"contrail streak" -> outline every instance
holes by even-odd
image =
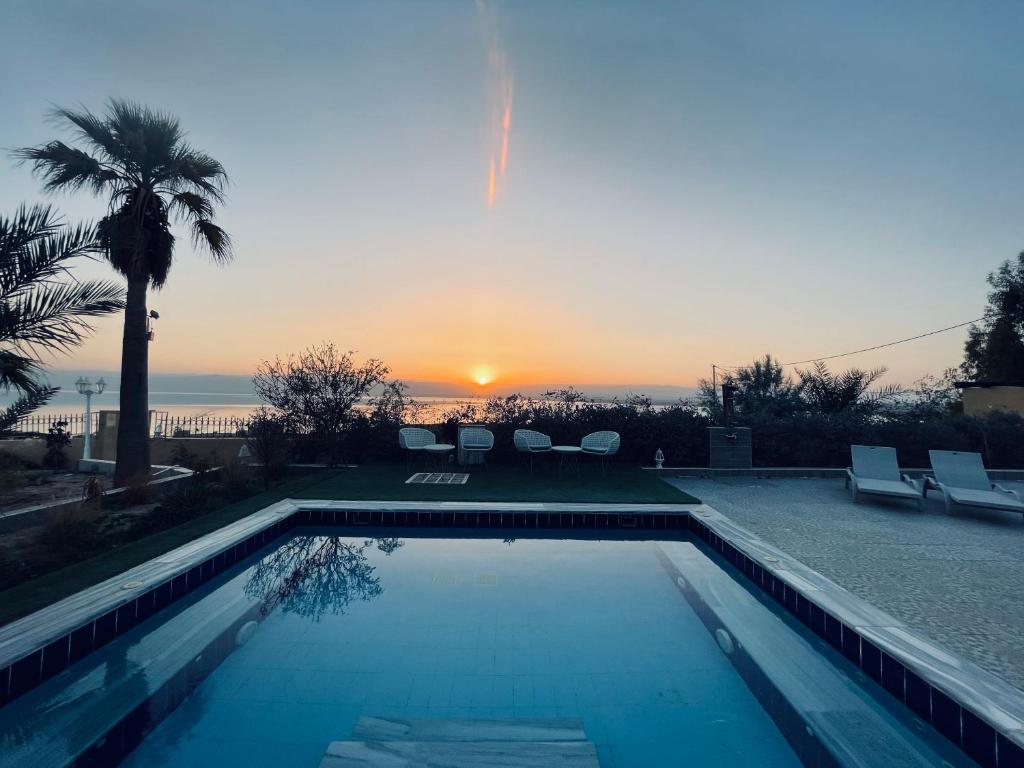
[[[478,0],[477,8],[482,19],[487,37],[488,77],[488,88],[490,96],[490,122],[488,138],[488,166],[486,196],[488,209],[493,209],[503,189],[508,167],[512,112],[513,80],[507,57],[501,45],[498,34],[496,12],[492,6],[483,0]]]

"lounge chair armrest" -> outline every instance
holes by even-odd
[[[941,484],[936,481],[934,477],[926,475],[922,478],[925,490],[936,489],[936,490],[941,489]]]
[[[845,485],[846,489],[850,487],[851,482],[856,480],[855,473],[851,467],[846,468]]]
[[[908,484],[912,486],[916,491],[924,493],[925,487],[924,483],[917,480],[905,473],[901,475],[903,481]]]
[[[993,483],[992,487],[995,491],[1009,495],[1015,498],[1019,501],[1022,500],[1019,492],[1009,489],[999,484]]]

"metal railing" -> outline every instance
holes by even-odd
[[[28,435],[46,435],[51,427],[63,421],[65,431],[72,436],[80,436],[84,435],[85,421],[84,413],[80,412],[72,414],[32,414],[19,420],[11,430],[11,434]],[[92,424],[92,433],[95,434],[98,428],[98,413],[93,413],[91,418]]]
[[[234,417],[202,416],[189,417],[185,416],[173,416],[164,412],[155,412],[152,433],[154,437],[173,438],[229,436],[245,436],[250,419]]]
[[[151,414],[150,434],[156,438],[213,437],[220,436],[245,436],[250,420],[246,418],[213,416],[179,416],[157,411]],[[22,436],[45,436],[51,427],[63,421],[65,431],[74,438],[84,435],[85,419],[84,412],[70,414],[32,414],[19,420],[8,434]],[[92,413],[92,435],[97,434],[99,426],[99,413]]]

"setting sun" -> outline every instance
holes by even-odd
[[[491,383],[494,379],[494,372],[491,367],[484,365],[479,365],[472,370],[471,377],[472,379],[477,385],[484,386]]]

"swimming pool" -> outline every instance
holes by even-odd
[[[964,756],[879,697],[875,686],[780,607],[747,587],[737,572],[703,543],[679,531],[648,538],[653,532],[575,533],[573,539],[510,531],[508,540],[468,532],[301,527],[288,533],[0,709],[0,765],[122,764],[128,766],[318,766],[330,743],[350,741],[362,718],[440,722],[579,721],[601,766],[970,765]]]

